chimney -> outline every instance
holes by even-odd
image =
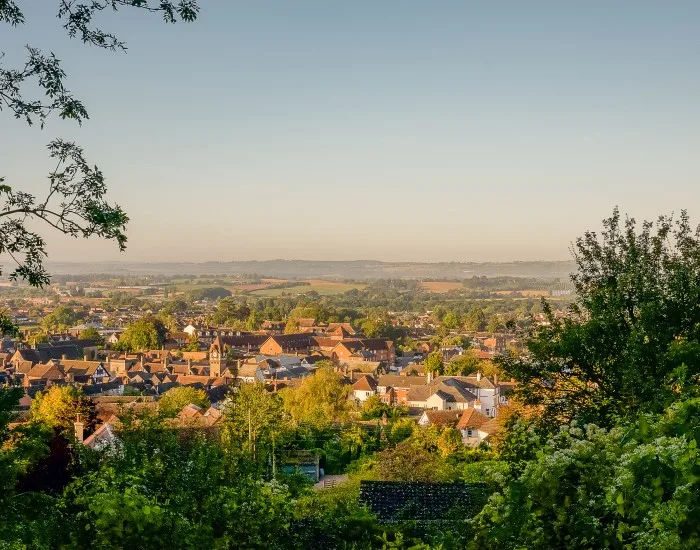
[[[84,424],[81,420],[80,422],[80,417],[78,414],[76,422],[74,423],[75,435],[76,439],[78,443],[83,443],[84,437]]]
[[[168,355],[165,355],[164,359],[163,360],[164,367],[168,368],[169,362]]]
[[[69,359],[68,358],[66,354],[62,354],[61,359],[65,361],[65,360]]]
[[[494,374],[493,381],[494,381],[494,385],[498,385],[498,375],[496,374]]]
[[[88,355],[86,354],[84,354],[84,358],[83,359],[84,361],[88,361]]]
[[[479,381],[482,379],[482,375],[480,371],[477,371],[476,376],[476,380]]]

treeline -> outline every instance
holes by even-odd
[[[113,450],[94,452],[69,442],[76,410],[86,404],[74,395],[70,403],[42,397],[32,406],[36,421],[11,431],[8,421],[22,391],[0,390],[0,542],[10,548],[150,548],[411,548],[415,549],[548,548],[674,549],[700,547],[700,450],[700,229],[691,228],[685,214],[677,221],[661,218],[657,224],[622,223],[616,211],[600,236],[589,232],[576,243],[576,299],[563,319],[544,306],[550,324],[533,327],[527,340],[529,356],[503,356],[497,366],[520,383],[510,406],[501,408],[497,419],[505,430],[494,434],[486,448],[465,449],[460,432],[452,428],[421,428],[373,400],[357,411],[347,399],[349,389],[328,366],[296,388],[270,394],[257,385],[244,385],[232,398],[218,435],[201,429],[177,430],[162,413],[131,418],[127,413],[119,430],[122,443]],[[360,479],[479,482],[489,493],[476,513],[454,515],[426,526],[410,521],[383,523],[358,503],[357,485]],[[350,482],[334,489],[313,492],[288,459],[302,452],[319,455],[329,472],[347,472]],[[171,399],[170,416],[188,399]],[[87,427],[93,422],[90,410],[81,410]],[[370,419],[369,424],[347,423],[358,416]]]

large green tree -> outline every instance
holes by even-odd
[[[465,318],[464,323],[465,329],[469,331],[482,331],[486,326],[486,317],[484,312],[480,307],[475,307],[470,309]]]
[[[253,460],[269,458],[274,470],[276,470],[276,450],[283,441],[287,425],[287,416],[283,409],[283,404],[279,394],[269,393],[261,382],[253,384],[242,384],[237,388],[225,410],[225,432],[229,441],[246,449]]]
[[[89,434],[94,429],[97,419],[94,403],[83,395],[82,390],[71,386],[52,386],[47,390],[37,393],[31,404],[31,421],[42,423],[49,427],[60,431],[72,437],[75,422],[79,419],[85,424],[85,433]]]
[[[456,356],[450,360],[444,368],[445,375],[459,375],[466,376],[475,372],[479,369],[481,362],[473,350],[467,350],[464,354]]]
[[[85,340],[89,340],[97,346],[103,345],[105,340],[103,336],[99,333],[97,329],[93,327],[89,327],[82,330],[79,335],[79,338]]]
[[[442,353],[438,350],[432,352],[426,357],[424,365],[426,372],[431,373],[435,376],[443,375],[444,369],[444,361]]]
[[[286,389],[282,391],[285,409],[289,412],[293,421],[298,424],[308,424],[318,427],[325,426],[335,421],[345,419],[353,406],[348,398],[351,392],[351,386],[343,383],[340,376],[334,372],[332,362],[320,362],[316,365],[321,365],[313,375],[304,379],[301,385],[297,388]]]
[[[230,297],[226,297],[218,301],[217,308],[212,317],[213,323],[219,326],[234,326],[238,325],[243,326],[243,323],[247,321],[250,315],[250,308],[244,303],[239,303]]]
[[[47,332],[61,332],[65,331],[73,325],[77,321],[78,316],[74,310],[67,306],[57,306],[55,310],[44,317],[41,322],[42,329]]]
[[[123,351],[134,351],[154,349],[158,349],[163,345],[167,331],[160,320],[152,316],[148,316],[129,324],[120,337],[119,341],[116,345],[117,349]]]
[[[623,220],[616,209],[612,216],[605,220],[602,235],[589,231],[575,243],[574,255],[579,270],[572,277],[576,290],[576,300],[564,317],[554,315],[548,305],[543,306],[550,323],[535,329],[527,344],[529,353],[525,358],[507,357],[501,362],[505,370],[520,382],[518,392],[526,403],[543,407],[546,415],[554,421],[578,417],[608,427],[615,418],[646,410],[659,411],[682,395],[697,393],[700,370],[700,228],[693,228],[685,211],[676,219],[663,216],[655,222],[636,223],[634,219]]]

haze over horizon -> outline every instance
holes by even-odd
[[[617,3],[506,2],[471,5],[456,1],[428,4],[412,0],[396,4],[361,1],[333,5],[317,0],[204,3],[197,23],[171,25],[124,10],[104,20],[129,47],[128,54],[108,53],[68,39],[60,25],[39,3],[22,4],[28,23],[20,29],[4,28],[3,45],[10,66],[25,43],[51,50],[62,60],[70,87],[86,105],[92,117],[82,127],[52,118],[42,132],[5,116],[0,134],[0,173],[10,185],[40,194],[52,165],[41,149],[56,136],[75,139],[107,176],[111,199],[121,204],[130,216],[128,252],[119,254],[112,242],[75,240],[47,233],[50,261],[218,261],[293,258],[314,260],[457,261],[570,260],[569,244],[587,229],[598,230],[615,205],[641,221],[690,207],[691,221],[700,221],[697,153],[700,145],[700,3],[687,1],[664,5],[648,1]]]

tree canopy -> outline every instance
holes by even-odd
[[[195,388],[190,386],[180,386],[171,389],[164,393],[158,402],[158,407],[161,414],[168,417],[176,417],[186,405],[193,404],[204,409],[209,408],[210,402],[204,390]]]
[[[67,306],[58,306],[50,313],[43,318],[41,322],[42,328],[47,332],[64,332],[74,324],[79,318],[75,311],[71,308]]]
[[[87,328],[82,330],[79,334],[79,338],[83,340],[88,340],[99,346],[104,344],[104,337],[100,334],[96,328],[92,327]]]
[[[85,425],[86,433],[92,431],[96,422],[95,408],[91,401],[83,396],[82,391],[72,386],[52,386],[48,390],[37,393],[31,404],[31,419],[35,422],[40,422],[51,428],[57,429],[65,433],[73,433],[74,424],[79,418]]]
[[[167,331],[160,320],[154,317],[145,317],[128,325],[126,329],[121,335],[117,344],[116,348],[123,351],[134,351],[154,349],[158,349],[163,345]]]
[[[332,370],[332,363],[324,364],[319,361],[319,367],[314,375],[304,379],[299,388],[287,389],[282,391],[285,409],[289,412],[293,421],[299,424],[309,424],[319,426],[326,425],[337,420],[344,419],[352,406],[348,398],[351,392],[351,386],[342,384],[340,376]]]
[[[608,427],[617,417],[644,411],[660,411],[680,395],[697,393],[700,362],[700,228],[693,228],[685,211],[677,219],[661,216],[656,223],[645,222],[639,225],[632,218],[623,222],[616,209],[612,216],[604,221],[604,233],[588,232],[576,242],[575,255],[579,271],[573,276],[577,297],[565,317],[555,316],[546,303],[544,309],[550,323],[536,328],[527,343],[528,356],[524,358],[509,356],[502,361],[503,368],[520,382],[519,393],[527,404],[543,406],[549,418],[560,420],[578,418]]]
[[[432,352],[426,357],[425,362],[425,371],[433,374],[437,376],[442,374],[444,370],[444,362],[442,353],[438,350]]]

